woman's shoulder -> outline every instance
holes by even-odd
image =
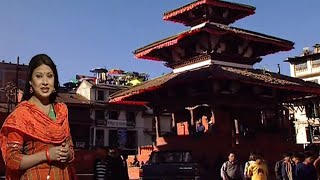
[[[16,125],[17,122],[25,121],[28,117],[30,117],[31,108],[32,108],[28,103],[27,101],[21,101],[8,116],[5,121],[3,126],[6,125]]]
[[[67,109],[67,105],[65,103],[61,102],[56,102],[55,105],[56,106],[63,109]]]
[[[32,109],[32,104],[27,101],[21,101],[14,109],[13,113],[19,112],[22,111],[26,111],[30,109],[31,107]]]

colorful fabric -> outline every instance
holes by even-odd
[[[255,163],[251,165],[250,164],[249,170],[249,174],[252,175],[251,178],[251,180],[267,180],[268,173],[268,169],[266,164],[264,163]]]
[[[247,179],[251,179],[251,178],[248,171],[249,171],[250,164],[251,165],[255,163],[255,161],[248,161],[245,163],[244,172],[244,177]]]
[[[39,164],[23,172],[19,170],[20,165],[23,155],[29,155],[44,151],[48,148],[61,145],[63,141],[66,142],[70,145],[71,153],[73,154],[73,144],[71,138],[68,120],[68,113],[66,105],[62,103],[55,103],[54,108],[56,115],[56,120],[54,121],[46,114],[41,111],[37,106],[27,101],[22,101],[8,117],[1,128],[0,135],[0,144],[3,157],[6,164],[6,176],[7,180],[25,179],[46,179],[51,166],[50,175],[53,179],[69,179],[68,168],[68,164],[56,162]]]

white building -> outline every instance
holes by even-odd
[[[310,100],[302,102],[300,106],[294,108],[294,117],[296,120],[295,124],[296,132],[296,142],[299,144],[307,144],[311,142],[314,143],[320,143],[320,136],[319,129],[320,125],[319,120],[319,101],[315,98],[310,97]],[[292,77],[299,78],[304,79],[302,80],[318,83],[320,83],[320,45],[316,44],[311,50],[309,47],[304,48],[301,56],[292,57],[285,60],[290,63],[290,72]]]
[[[96,84],[85,80],[83,80],[75,92],[81,95],[91,101],[92,106],[91,111],[92,126],[90,128],[90,142],[91,146],[103,145],[104,146],[118,146],[125,150],[137,150],[137,146],[151,145],[155,136],[154,129],[154,117],[150,112],[149,108],[141,104],[132,104],[128,103],[122,104],[118,104],[108,103],[108,101],[110,94],[129,87],[124,86],[105,84],[100,83]],[[171,131],[171,115],[161,115],[161,133],[164,134]]]

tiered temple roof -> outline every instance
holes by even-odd
[[[134,53],[136,58],[148,59],[152,60],[165,61],[169,63],[172,61],[172,57],[168,56],[169,57],[164,56],[166,50],[167,52],[169,48],[174,48],[174,45],[183,46],[188,43],[194,39],[198,39],[198,36],[203,36],[204,33],[206,37],[207,36],[216,36],[220,37],[220,41],[232,41],[233,44],[240,44],[246,41],[250,41],[251,45],[255,47],[253,50],[253,54],[251,58],[253,58],[253,62],[248,63],[253,64],[259,60],[255,61],[258,57],[274,53],[281,51],[287,51],[293,49],[294,43],[290,41],[275,37],[239,28],[229,26],[217,23],[209,22],[201,24],[181,33],[172,36],[158,41],[138,49]],[[210,54],[207,52],[202,52],[196,55],[206,54]],[[205,51],[209,49],[204,48]],[[247,64],[246,61],[242,63]],[[240,59],[240,56],[236,58]]]
[[[164,19],[182,23],[188,26],[192,26],[190,29],[159,41],[155,42],[134,51],[134,57],[152,60],[165,61],[167,66],[172,68],[173,72],[152,80],[140,84],[129,89],[117,92],[111,96],[111,102],[128,101],[141,101],[148,102],[170,108],[174,108],[179,105],[186,106],[210,102],[219,105],[229,105],[239,103],[240,107],[246,105],[253,107],[260,106],[265,106],[273,107],[279,103],[289,102],[304,97],[320,96],[320,85],[310,82],[306,82],[300,79],[289,77],[284,75],[263,70],[254,69],[253,65],[261,60],[263,56],[281,51],[287,51],[293,49],[293,42],[279,38],[247,30],[229,26],[229,24],[239,19],[255,13],[255,8],[251,6],[223,1],[217,0],[197,0],[185,6],[168,12],[164,14]]]
[[[208,55],[209,59],[199,58],[203,60],[212,60],[224,62],[248,65],[252,66],[254,64],[261,61],[261,56],[263,56],[281,51],[287,51],[293,49],[294,43],[290,41],[268,35],[230,26],[229,25],[237,20],[255,13],[255,8],[247,5],[219,0],[196,0],[196,1],[171,11],[164,13],[163,19],[169,21],[178,22],[192,27],[185,31],[142,47],[134,51],[135,57],[145,59],[161,61],[165,61],[167,66],[173,69],[195,62],[194,58],[199,60],[198,56]],[[239,64],[233,67],[240,67]]]
[[[199,23],[208,21],[215,22],[223,24],[230,24],[240,19],[255,13],[255,7],[237,3],[231,3],[226,1],[212,0],[198,0],[179,8],[169,11],[165,13],[163,18],[164,20],[182,23],[187,26],[193,26],[199,24]]]

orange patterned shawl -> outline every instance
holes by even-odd
[[[4,160],[6,155],[7,141],[8,134],[11,132],[17,132],[23,135],[26,135],[37,140],[41,141],[45,143],[54,144],[60,144],[66,140],[66,138],[70,136],[70,130],[68,120],[68,111],[66,105],[62,103],[55,103],[54,107],[56,114],[56,121],[54,121],[45,114],[35,105],[27,101],[22,101],[16,108],[7,118],[4,123],[1,129],[0,134],[0,145],[2,153]]]

